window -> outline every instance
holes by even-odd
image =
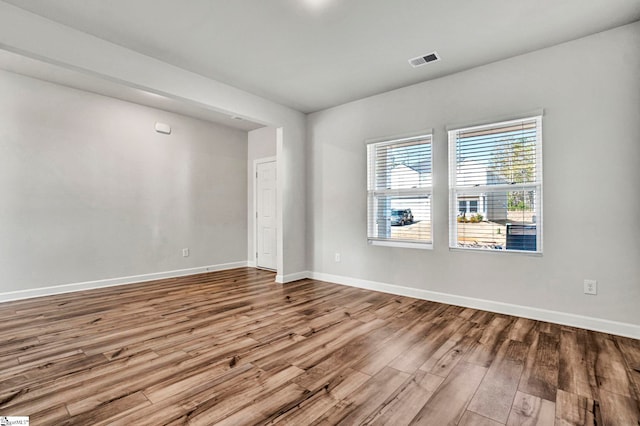
[[[390,139],[372,143],[367,146],[368,166],[368,240],[370,244],[404,247],[429,248],[432,240],[431,215],[432,164],[431,141],[431,133],[407,138]]]
[[[450,248],[533,252],[542,253],[542,165],[541,116],[461,129],[449,130]]]

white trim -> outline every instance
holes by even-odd
[[[640,339],[640,325],[631,324],[532,307],[450,294],[343,276],[307,271],[284,275],[276,275],[275,282],[283,284],[307,278],[375,291],[466,307],[565,325],[637,339]],[[122,285],[131,284],[162,279],[247,267],[249,262],[244,261],[230,263],[117,278],[62,285],[10,292],[0,293],[0,303],[37,297]]]
[[[640,325],[595,318],[574,314],[495,301],[474,298],[390,284],[348,277],[315,272],[310,272],[308,278],[387,293],[443,303],[466,307],[543,321],[628,337],[640,340]]]
[[[471,128],[490,127],[491,125],[498,124],[498,125],[512,122],[516,122],[528,119],[532,119],[544,116],[544,108],[540,108],[525,113],[504,115],[484,119],[475,121],[471,121],[463,123],[459,123],[449,124],[445,126],[447,132],[459,130],[465,128]]]
[[[247,263],[247,267],[254,268],[256,268],[256,262],[254,261],[248,261]]]
[[[284,275],[280,274],[276,275],[275,282],[277,283],[284,284],[296,281],[303,279],[309,278],[309,277],[311,273],[308,271],[301,271],[301,272]]]
[[[170,271],[107,279],[67,284],[1,293],[0,294],[0,303],[5,302],[59,294],[114,286],[138,283],[148,281],[192,275],[202,273],[226,270],[245,267],[249,266],[247,261],[236,262]]]
[[[374,246],[378,246],[395,247],[402,248],[425,249],[433,249],[433,245],[431,242],[427,243],[416,242],[408,241],[402,241],[387,239],[378,239],[368,238],[368,244]]]
[[[287,177],[284,171],[284,164],[277,162],[276,167],[276,201],[276,225],[277,245],[276,250],[277,262],[277,273],[282,273],[284,270],[284,210],[285,203],[283,194],[285,193],[285,182]],[[276,159],[284,159],[284,127],[276,127]]]
[[[536,206],[538,211],[536,219],[539,230],[537,233],[537,245],[536,247],[538,252],[542,253],[544,248],[543,245],[544,226],[543,189],[544,186],[543,181],[543,133],[542,125],[543,115],[542,112],[536,120],[536,134],[538,141],[536,148],[536,179],[539,184],[539,188],[536,192]]]
[[[449,252],[466,252],[489,253],[499,253],[506,256],[511,255],[522,255],[534,257],[542,257],[545,255],[541,252],[524,250],[489,249],[485,248],[463,247],[449,247]]]
[[[391,144],[393,143],[409,141],[416,140],[421,140],[427,138],[429,138],[432,143],[433,135],[433,128],[427,128],[414,132],[410,132],[383,137],[369,138],[365,140],[365,144],[368,145],[382,143],[387,143]]]

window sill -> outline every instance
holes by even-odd
[[[433,245],[431,242],[427,243],[414,242],[406,241],[401,241],[381,240],[369,239],[368,242],[369,245],[379,246],[394,247],[401,248],[424,249],[430,250],[433,249]]]
[[[470,252],[493,253],[497,253],[513,255],[524,255],[534,257],[543,257],[543,252],[532,251],[520,250],[501,250],[493,249],[471,248],[453,247],[449,247],[449,251],[454,252]]]

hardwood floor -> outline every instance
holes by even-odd
[[[307,279],[283,286],[273,283],[273,273],[247,268],[0,304],[0,416],[29,415],[32,424],[79,425],[281,424],[290,425],[376,424],[383,425],[423,424],[428,425],[640,425],[640,341],[525,319],[357,289]]]

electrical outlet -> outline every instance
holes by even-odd
[[[593,295],[597,295],[597,281],[595,280],[585,279],[584,282],[584,293],[587,294]]]
[[[189,248],[184,248],[183,247],[182,252],[183,257],[188,257],[190,254]]]
[[[341,261],[341,257],[340,253],[335,252],[334,259],[336,263],[342,262]]]

